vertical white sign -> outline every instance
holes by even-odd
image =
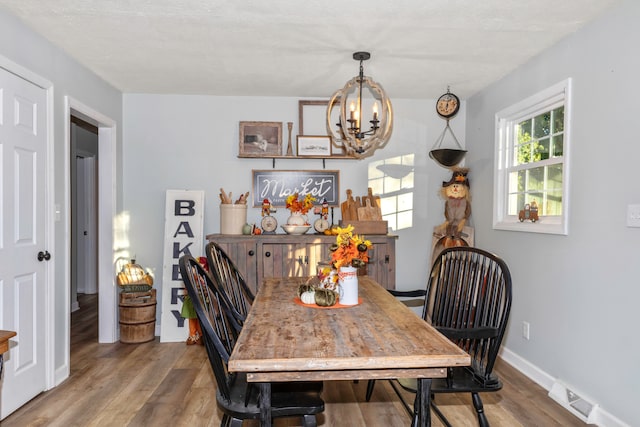
[[[177,342],[186,340],[189,333],[188,324],[180,314],[183,298],[186,293],[179,270],[179,259],[182,255],[189,254],[197,258],[203,255],[203,249],[204,235],[203,231],[204,211],[204,191],[174,190],[167,190],[166,198],[162,293],[161,335],[160,342]]]

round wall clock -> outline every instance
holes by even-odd
[[[436,104],[436,110],[439,115],[443,118],[447,120],[456,115],[459,110],[460,106],[460,101],[458,97],[454,94],[448,91],[439,97]]]
[[[278,224],[276,219],[272,216],[268,215],[269,216],[264,216],[261,221],[261,229],[262,227],[264,233],[271,234],[269,233],[274,233],[277,228]]]

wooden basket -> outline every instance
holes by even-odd
[[[155,338],[156,305],[156,290],[152,289],[147,292],[120,292],[120,299],[119,311],[120,323],[120,341],[124,343],[141,343],[151,341]]]
[[[120,323],[132,324],[145,323],[151,321],[155,321],[156,307],[156,302],[151,303],[129,305],[127,304],[120,304]]]
[[[120,304],[144,304],[152,302],[156,303],[156,289],[150,289],[149,291],[139,292],[120,292]]]
[[[128,344],[135,344],[153,341],[155,337],[155,319],[154,321],[140,324],[128,324],[120,323],[120,342]]]

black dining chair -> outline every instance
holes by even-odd
[[[211,242],[206,245],[205,250],[209,269],[215,281],[225,294],[230,303],[232,312],[237,321],[242,324],[249,311],[254,299],[254,295],[247,285],[244,279],[234,263],[222,248],[216,242]]]
[[[447,378],[432,379],[431,392],[434,396],[441,393],[470,393],[480,426],[484,427],[489,425],[479,393],[499,391],[503,385],[493,370],[509,317],[512,298],[512,285],[510,272],[505,262],[497,256],[482,249],[471,247],[454,247],[443,250],[435,260],[428,280],[423,311],[423,318],[449,339],[468,353],[471,357],[471,366],[449,368]],[[404,389],[416,392],[416,379],[402,379],[398,381]],[[432,398],[431,405],[432,409],[445,425],[451,426]],[[375,383],[368,383],[366,399],[369,400]],[[399,390],[394,388],[400,397]],[[404,402],[409,411],[409,406]]]
[[[216,397],[217,405],[223,413],[220,427],[241,426],[245,419],[259,419],[260,413],[258,402],[258,393],[253,393],[244,373],[228,372],[229,358],[237,340],[239,328],[224,299],[212,281],[211,277],[194,257],[185,254],[179,261],[179,269],[188,294],[192,301],[203,332],[204,343],[217,385]],[[304,427],[313,427],[317,425],[316,415],[324,411],[324,402],[320,395],[321,386],[308,387],[308,383],[275,383],[271,385],[272,393],[271,401],[273,418],[288,417],[302,417]]]

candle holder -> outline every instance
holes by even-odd
[[[291,156],[293,155],[292,148],[292,130],[293,122],[287,122],[288,130],[288,144],[286,154],[287,156]]]

